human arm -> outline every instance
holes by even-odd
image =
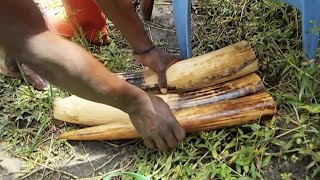
[[[180,126],[172,114],[168,106],[160,99],[152,95],[146,93],[142,90],[120,79],[108,70],[84,49],[76,44],[62,38],[49,31],[46,26],[40,11],[32,0],[18,1],[20,0],[2,1],[0,8],[0,43],[8,53],[18,58],[21,63],[25,64],[50,82],[80,97],[93,101],[109,105],[120,109],[129,114],[131,121],[142,137],[148,147],[155,147],[159,149],[164,149],[168,147],[174,147],[178,142],[184,138],[184,131]]]
[[[171,55],[156,47],[152,49],[153,45],[144,28],[143,24],[136,13],[133,5],[131,0],[96,0],[96,1],[102,10],[110,20],[114,23],[116,27],[123,35],[130,45],[136,55],[136,59],[141,63],[145,65],[158,74],[158,84],[160,89],[163,94],[167,93],[167,87],[166,70],[173,64],[180,60],[180,57]],[[143,53],[147,51],[147,53]]]

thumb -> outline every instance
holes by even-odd
[[[166,70],[162,71],[161,70],[158,74],[158,84],[160,91],[162,94],[166,94],[168,90],[167,89],[167,81],[166,74]]]

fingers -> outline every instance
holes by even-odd
[[[178,143],[178,142],[183,140],[185,137],[185,131],[180,125],[176,119],[175,119],[173,115],[172,114],[173,119],[170,121],[170,125],[169,125],[171,130],[169,134],[168,132],[165,136],[165,139],[167,143],[167,144],[170,148],[174,148]]]
[[[156,147],[156,146],[154,142],[151,138],[144,138],[146,139],[142,139],[144,140],[144,144],[149,148],[151,149],[155,149]]]
[[[168,147],[171,148],[172,148],[176,147],[177,143],[178,143],[175,136],[173,132],[169,133],[168,134],[164,136],[164,138]]]
[[[146,146],[152,148],[156,148],[159,150],[164,150],[168,148],[172,148],[171,149],[176,147],[179,141],[183,140],[185,137],[185,133],[183,129],[179,127],[177,132],[174,131],[168,132],[162,136],[160,135],[154,136],[153,139],[154,144],[153,145],[150,139],[150,141],[148,140],[147,142],[145,141]]]
[[[155,143],[157,149],[159,150],[163,150],[167,149],[168,146],[167,145],[165,141],[161,136],[157,135],[153,137],[153,139]]]
[[[161,70],[158,74],[158,83],[160,91],[162,94],[166,94],[167,92],[167,81],[166,74],[166,70],[162,71]]]
[[[177,141],[181,141],[186,137],[185,130],[180,126],[175,126],[173,130],[173,132]]]
[[[138,129],[140,127],[141,134],[142,134],[144,138],[144,142],[146,146],[153,149],[157,148],[159,150],[164,150],[168,148],[175,148],[179,141],[182,141],[185,137],[185,130],[182,128],[167,104],[160,98],[150,94],[146,94],[149,96],[153,106],[156,110],[149,116],[145,116],[141,117],[143,119],[149,117],[147,124],[142,122],[135,124]],[[132,122],[136,122],[132,116],[133,119]]]
[[[166,70],[172,65],[181,60],[181,57],[177,56],[172,56],[172,58],[167,58],[168,61],[165,62],[165,70],[161,70],[157,73],[158,75],[158,83],[160,91],[162,94],[166,94],[168,90],[167,89],[167,83]],[[164,57],[163,59],[165,59]]]
[[[167,128],[167,130],[163,130],[162,132],[158,132],[161,134],[153,135],[152,138],[154,140],[149,139],[145,140],[145,143],[147,147],[152,148],[156,148],[159,150],[164,150],[168,148],[172,148],[171,149],[176,147],[179,141],[182,141],[185,137],[185,133],[184,129],[180,127],[178,123],[176,124],[174,128]]]
[[[176,137],[173,131],[169,130],[171,128],[168,128],[168,130],[164,130],[163,128],[163,131],[156,134],[150,136],[150,138],[146,138],[144,139],[144,143],[148,148],[161,150],[165,150],[169,148],[173,148],[177,145],[179,140],[177,141]]]

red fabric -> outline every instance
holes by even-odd
[[[49,29],[54,32],[69,39],[73,36],[75,32],[80,33],[80,27],[85,35],[86,39],[90,42],[94,44],[104,44],[109,43],[107,37],[107,32],[105,16],[97,5],[95,0],[62,0],[67,16],[67,18],[60,16],[53,16],[49,17],[47,21]],[[102,38],[103,42],[100,42]]]

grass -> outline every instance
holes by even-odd
[[[264,81],[269,93],[273,96],[277,103],[278,114],[270,119],[259,124],[253,124],[227,129],[188,135],[178,148],[169,152],[158,152],[147,150],[142,144],[138,145],[134,157],[133,165],[125,169],[157,179],[301,179],[320,179],[320,139],[319,134],[320,90],[320,64],[316,63],[312,68],[306,68],[306,62],[302,61],[300,15],[297,10],[282,3],[266,0],[205,0],[193,2],[192,8],[193,14],[193,50],[195,56],[212,51],[242,40],[248,40],[253,46],[260,64],[259,74]],[[50,113],[53,98],[59,96],[65,96],[69,94],[56,88],[44,92],[30,91],[21,81],[7,78],[0,76],[1,113],[0,120],[0,138],[5,144],[9,153],[28,161],[26,173],[30,172],[39,164],[53,165],[61,159],[71,156],[74,149],[66,142],[54,139],[59,132],[72,127],[63,123],[55,122]],[[74,41],[86,48],[114,72],[123,71],[142,67],[131,62],[132,57],[128,45],[108,21],[111,32],[110,36],[114,43],[109,46],[91,46],[81,38],[75,38]]]

